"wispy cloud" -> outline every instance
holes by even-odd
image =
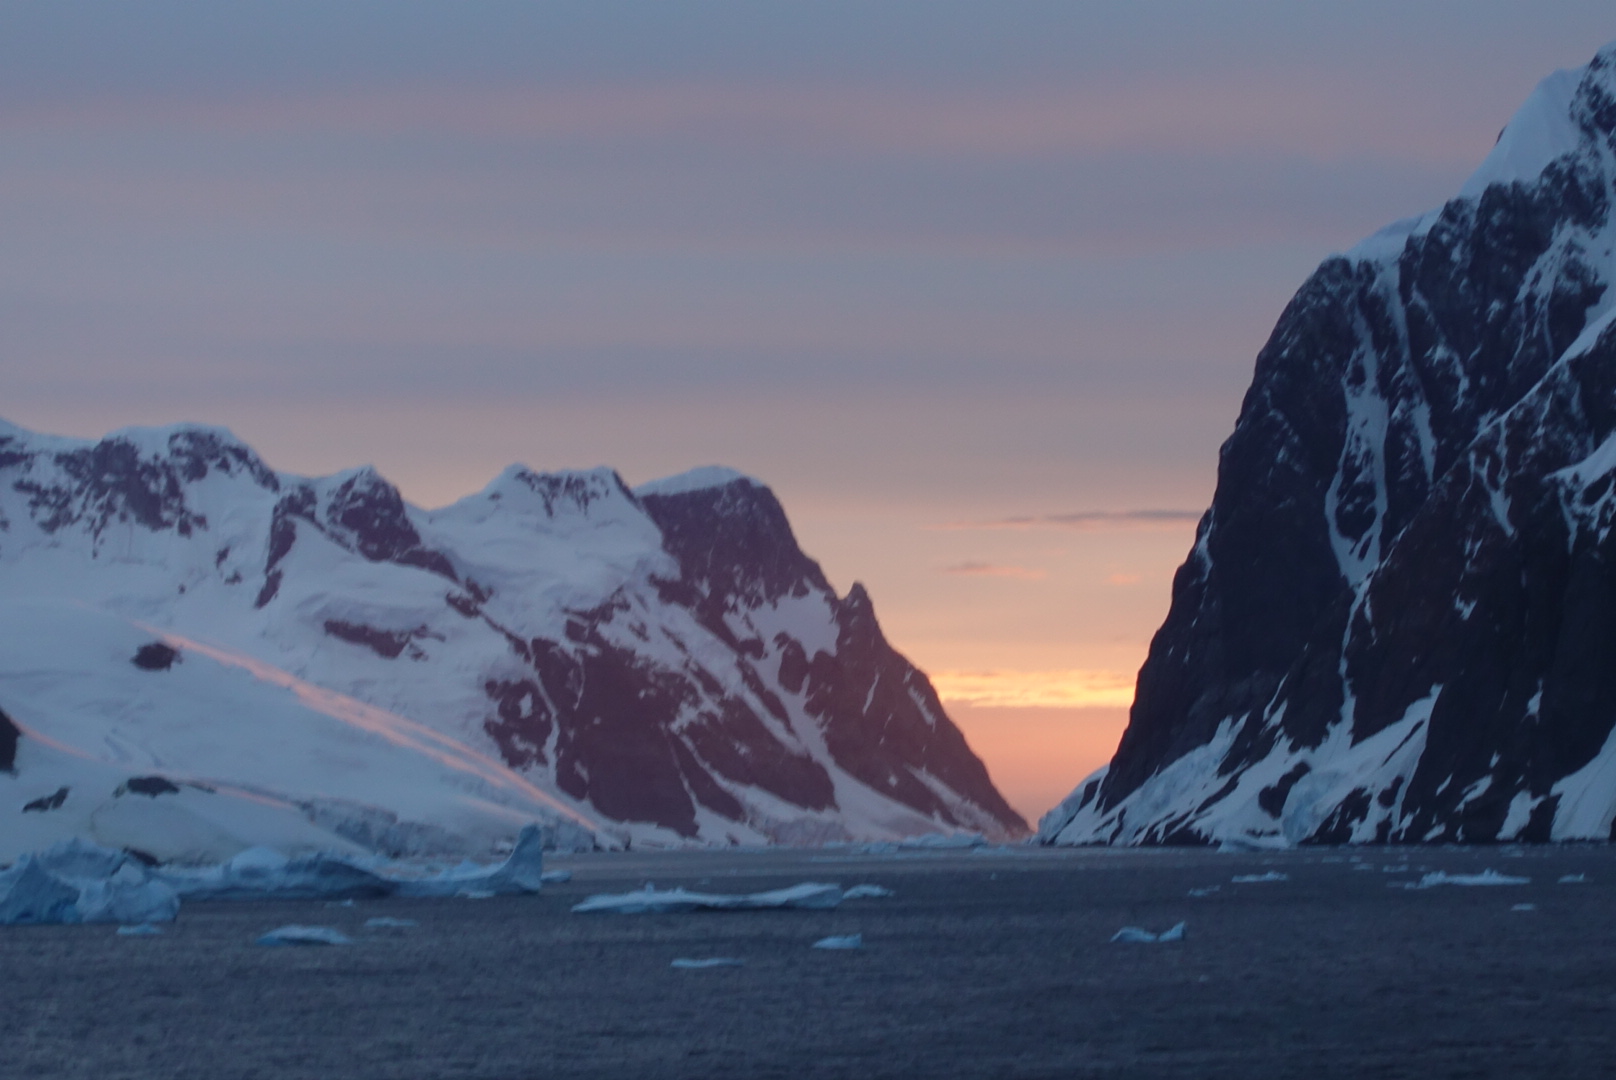
[[[963,521],[946,523],[933,528],[946,531],[991,530],[1011,530],[1056,527],[1083,530],[1118,529],[1176,529],[1194,526],[1202,516],[1200,511],[1181,509],[1142,509],[1122,511],[1094,510],[1041,515],[1016,516],[978,521]]]
[[[1218,155],[1275,151],[1333,162],[1350,153],[1377,153],[1419,162],[1453,164],[1471,161],[1479,149],[1474,124],[1398,122],[1392,100],[1371,109],[1332,86],[1295,86],[1283,96],[1263,80],[1227,75],[1220,78],[1121,80],[989,91],[974,87],[906,89],[877,83],[792,85],[772,80],[736,79],[504,86],[382,85],[285,91],[166,94],[153,89],[0,103],[0,130],[165,130],[237,135],[450,136],[513,142],[583,140],[595,146],[673,140],[707,146],[787,149],[793,152],[1031,157],[1172,151]]]
[[[1042,670],[1025,671],[1001,670],[935,671],[929,676],[941,699],[947,702],[994,707],[1126,707],[1132,704],[1135,680],[1132,672],[1086,669]]]
[[[963,576],[998,577],[1022,580],[1043,580],[1047,575],[1045,571],[1013,565],[1005,565],[976,561],[967,561],[942,567],[941,572],[948,575]]]

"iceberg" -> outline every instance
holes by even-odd
[[[189,869],[165,869],[160,876],[184,898],[198,900],[335,900],[372,899],[395,895],[416,898],[473,897],[537,893],[543,881],[542,834],[537,824],[524,825],[508,858],[493,866],[468,861],[443,872],[421,872],[406,864],[385,860],[363,862],[327,853],[292,858],[270,847],[249,848],[218,866]]]
[[[543,871],[543,837],[538,825],[528,824],[521,831],[509,856],[501,863],[491,867],[473,863],[464,863],[453,869],[431,876],[408,877],[397,865],[382,867],[381,874],[399,896],[422,898],[461,896],[471,898],[538,893],[547,875]]]
[[[182,900],[324,900],[351,904],[355,898],[485,896],[537,893],[542,884],[542,833],[531,823],[522,830],[510,855],[496,866],[468,863],[438,873],[419,873],[407,866],[383,860],[367,865],[335,854],[321,853],[292,858],[271,847],[252,847],[215,866],[151,868],[124,852],[73,838],[21,858],[0,874],[0,923],[153,923],[174,921]]]
[[[618,894],[600,894],[589,897],[570,908],[573,913],[605,913],[630,914],[779,909],[798,909],[821,910],[835,908],[843,898],[842,886],[834,884],[804,883],[791,887],[754,894],[710,894],[693,892],[680,888],[658,891],[651,884],[640,890]]]
[[[334,855],[320,854],[291,858],[270,847],[253,847],[216,866],[193,869],[165,869],[160,876],[186,900],[292,900],[362,898],[378,898],[393,894],[396,885],[377,874]]]
[[[48,872],[33,856],[25,856],[0,875],[0,924],[76,923],[79,888]]]
[[[718,957],[710,958],[680,958],[672,960],[670,967],[674,969],[689,970],[744,966],[744,961],[738,958]]]
[[[79,898],[77,904],[78,921],[87,923],[147,924],[172,921],[177,917],[181,902],[179,894],[168,884],[152,876],[146,868],[131,860],[125,863],[104,880],[93,880],[79,884]]]
[[[64,880],[77,881],[100,880],[110,878],[131,860],[124,851],[107,848],[75,837],[57,843],[32,856],[44,870]]]
[[[1262,874],[1242,875],[1231,878],[1232,883],[1248,884],[1253,883],[1263,883],[1280,882],[1289,880],[1288,874],[1274,871],[1270,871]]]
[[[174,921],[181,899],[172,887],[152,875],[144,865],[120,851],[103,848],[76,838],[56,844],[41,853],[26,855],[0,875],[0,924],[39,923],[149,923]]]

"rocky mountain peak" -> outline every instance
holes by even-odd
[[[878,839],[957,828],[1015,837],[1026,826],[1003,802],[920,672],[886,643],[862,587],[841,599],[798,545],[781,504],[764,484],[715,468],[630,491],[612,469],[549,473],[513,466],[480,493],[431,513],[417,509],[371,467],[313,479],[276,474],[225,431],[186,427],[116,434],[93,444],[0,428],[0,597],[29,597],[34,607],[0,603],[0,633],[28,643],[28,663],[76,673],[51,685],[87,688],[84,702],[28,708],[26,726],[96,762],[109,745],[162,757],[182,794],[221,786],[263,793],[309,818],[296,828],[444,850],[489,843],[514,813],[561,813],[553,824],[593,822],[603,842],[740,843]],[[352,762],[353,730],[365,731],[448,785],[439,797],[389,789]],[[80,804],[56,793],[78,757],[52,757],[52,785],[27,794],[30,829],[76,818],[39,818]],[[320,742],[265,756],[262,725],[284,723]],[[216,726],[175,741],[173,727],[143,728],[144,719],[166,715]],[[13,683],[0,671],[0,708],[41,684],[25,672]],[[286,770],[288,759],[316,761],[322,786],[309,790]],[[171,664],[155,676],[143,662],[158,626]],[[118,797],[117,762],[99,762],[93,786]],[[106,644],[56,660],[55,651],[93,631]],[[252,686],[242,697],[208,697],[221,678]],[[140,709],[80,715],[136,692]],[[440,821],[408,818],[422,805],[457,807]],[[17,784],[45,784],[44,773],[19,767]],[[18,627],[52,624],[48,641]]]
[[[680,564],[683,582],[702,590],[705,595],[740,599],[756,607],[788,596],[805,597],[811,590],[826,591],[830,588],[818,564],[801,552],[782,506],[769,488],[739,474],[714,485],[677,488],[642,487],[638,493],[646,511],[662,532],[665,548]]]

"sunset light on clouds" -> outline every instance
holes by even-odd
[[[1257,353],[1290,295],[1323,257],[1456,191],[1535,81],[1616,36],[1608,4],[1500,2],[1324,5],[1241,3],[670,5],[164,4],[149,21],[114,3],[12,7],[0,37],[0,206],[3,417],[38,430],[95,437],[120,426],[192,420],[229,426],[279,469],[319,475],[371,461],[418,505],[440,506],[479,489],[514,460],[542,469],[610,464],[632,485],[710,462],[736,467],[774,488],[802,543],[840,590],[865,583],[889,640],[926,671],[1013,804],[1035,816],[1107,757],[1202,510]]]

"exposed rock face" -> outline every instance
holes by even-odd
[[[1616,46],[1581,71],[1558,74],[1539,87],[1458,199],[1323,263],[1288,306],[1259,359],[1234,433],[1222,448],[1216,495],[1174,584],[1171,610],[1141,672],[1130,724],[1113,762],[1042,822],[1041,836],[1056,843],[1294,843],[1610,839],[1616,808],[1616,494],[1616,338],[1612,206],[1616,193]]]
[[[15,760],[21,733],[9,716],[0,710],[0,771],[12,771],[15,766]]]
[[[479,495],[433,513],[417,510],[371,468],[316,480],[277,474],[226,433],[190,427],[120,433],[91,445],[0,426],[0,593],[82,600],[192,639],[221,644],[307,681],[427,725],[462,746],[494,754],[512,770],[628,839],[701,842],[818,841],[965,829],[1007,838],[1026,831],[944,712],[925,676],[887,645],[861,586],[841,598],[797,545],[783,510],[767,487],[725,470],[704,470],[632,491],[610,470],[550,475],[512,467]],[[181,654],[160,643],[140,650],[135,665],[163,671]],[[210,778],[251,786],[247,775]]]

